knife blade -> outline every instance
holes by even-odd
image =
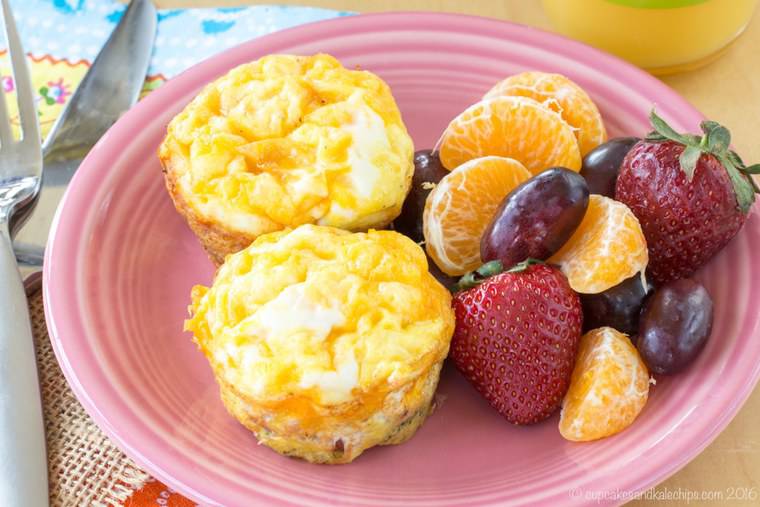
[[[48,236],[55,211],[73,175],[88,152],[113,124],[137,101],[147,73],[154,42],[157,23],[157,13],[150,0],[132,0],[119,22],[80,83],[67,105],[53,126],[43,146],[43,172],[42,187],[36,202],[15,214],[11,226],[15,233],[14,248],[22,275],[26,279],[40,271]]]

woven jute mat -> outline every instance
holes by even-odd
[[[72,393],[58,364],[51,346],[44,317],[42,291],[38,290],[29,296],[29,307],[35,342],[44,413],[49,469],[50,503],[54,506],[120,506],[136,491],[143,487],[151,478],[118,449],[96,425]]]

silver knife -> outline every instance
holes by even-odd
[[[14,247],[22,276],[27,282],[27,289],[38,283],[46,243],[55,211],[74,173],[88,152],[110,127],[137,101],[146,76],[154,42],[157,23],[157,13],[150,0],[132,0],[119,22],[52,128],[43,146],[44,162],[42,189],[35,204],[17,212],[12,225],[15,234]]]

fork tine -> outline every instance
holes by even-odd
[[[30,77],[25,54],[17,31],[15,22],[8,0],[1,0],[2,4],[3,16],[5,22],[8,47],[13,69],[14,80],[16,84],[19,114],[22,128],[22,141],[40,143],[40,138],[36,108],[32,92],[33,88]],[[3,136],[0,132],[0,140]]]

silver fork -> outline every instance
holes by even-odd
[[[16,86],[22,137],[19,141],[14,140],[4,96],[0,96],[0,507],[43,506],[48,504],[47,462],[41,400],[33,340],[26,297],[14,255],[9,227],[10,217],[16,209],[32,201],[39,192],[42,168],[42,156],[37,114],[26,59],[7,0],[0,0],[11,62]]]

